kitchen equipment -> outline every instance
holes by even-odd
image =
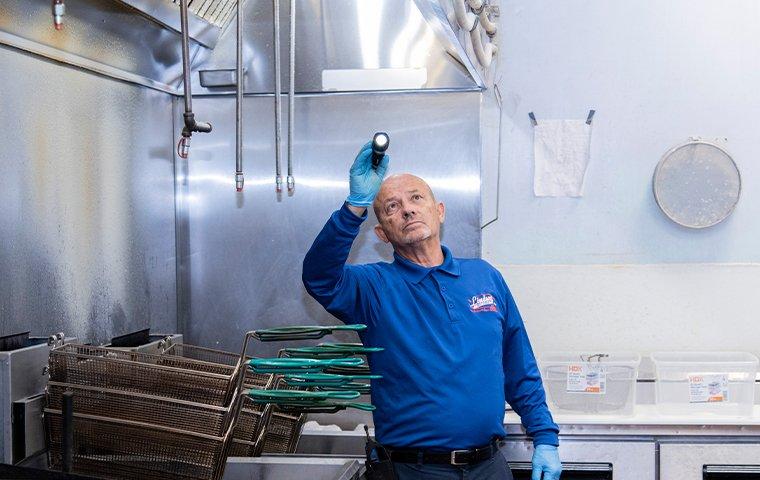
[[[617,352],[602,354],[592,354],[577,352],[550,352],[541,356],[539,361],[548,399],[552,406],[551,410],[556,413],[632,415],[634,410],[636,383],[638,376],[638,369],[641,359],[637,353],[625,352]]]
[[[296,414],[287,414],[274,410],[266,426],[263,441],[262,453],[294,453],[306,415]],[[234,435],[233,443],[230,449],[230,456],[245,457],[252,455],[255,445],[253,436],[257,429],[262,415],[263,405],[255,404],[247,396],[243,401],[243,407],[238,418],[238,422]],[[239,358],[239,354],[181,343],[174,343],[170,338],[160,345],[163,355],[172,355],[212,363],[227,365],[235,365]],[[243,382],[244,388],[266,388],[274,378],[271,374],[256,374],[247,368]]]
[[[755,392],[755,381],[758,365],[758,358],[750,353],[742,352],[654,352],[651,356],[655,366],[656,379],[655,390],[655,402],[660,413],[670,415],[697,415],[752,416]]]
[[[70,338],[64,340],[64,335],[60,333],[46,337],[29,337],[29,331],[2,336],[0,356],[0,463],[17,463],[39,451],[44,448],[44,443],[39,440],[44,438],[43,424],[41,414],[41,396],[44,392],[47,377],[48,354],[51,348],[64,342],[75,340]]]
[[[102,346],[109,348],[118,348],[137,352],[154,354],[159,353],[162,345],[167,342],[176,343],[180,343],[184,340],[182,334],[150,334],[150,329],[148,328],[113,337],[110,342]]]
[[[721,222],[733,212],[741,193],[741,176],[737,166],[730,154],[722,147],[717,144],[696,139],[675,147],[666,153],[656,167],[653,177],[653,191],[657,204],[669,219],[682,226],[699,229],[709,227]]]
[[[139,353],[84,345],[67,344],[50,351],[50,381],[122,390],[136,393],[155,394],[177,399],[194,401],[219,406],[228,406],[232,400],[238,378],[244,374],[244,366],[240,364],[234,367],[171,356]]]

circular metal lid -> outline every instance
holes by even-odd
[[[736,164],[726,150],[716,144],[699,140],[694,140],[678,146],[667,152],[657,166],[653,178],[653,190],[656,202],[665,215],[676,223],[689,228],[704,228],[712,226],[727,218],[733,211],[739,199],[741,190],[741,176]]]

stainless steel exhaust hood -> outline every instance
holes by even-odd
[[[405,90],[410,89],[478,89],[484,86],[481,74],[470,59],[438,0],[296,0],[296,92]],[[174,94],[181,93],[181,73],[178,0],[79,0],[68,5],[61,30],[53,29],[50,0],[3,0],[0,4],[0,43],[18,49],[105,75]],[[191,0],[189,32],[192,40],[194,94],[232,94],[233,88],[203,88],[197,70],[215,71],[235,68],[235,0]],[[246,94],[274,92],[273,10],[272,1],[245,1],[243,11],[245,24],[244,53]],[[287,59],[289,2],[281,1],[281,39],[282,57]],[[288,69],[282,68],[283,78],[289,74]]]
[[[333,91],[361,91],[435,89],[477,89],[483,86],[481,76],[472,64],[437,0],[309,0],[298,0],[296,4],[296,67],[295,92],[310,93]],[[272,93],[274,89],[273,2],[243,1],[244,29],[244,64],[247,71],[244,89],[246,93]],[[235,67],[235,19],[232,19],[213,50],[202,50],[193,68],[204,71],[230,70]],[[281,58],[287,58],[288,45],[287,28],[289,17],[288,2],[283,1],[281,8]],[[206,88],[194,74],[193,94],[233,93],[233,86]],[[282,77],[283,85],[288,74],[287,65],[283,65]]]

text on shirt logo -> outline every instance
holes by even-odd
[[[471,312],[482,312],[486,311],[495,312],[497,311],[496,303],[492,295],[487,293],[476,295],[469,298],[468,301]]]

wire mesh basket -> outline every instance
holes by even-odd
[[[219,437],[224,436],[234,418],[234,405],[223,407],[170,398],[116,390],[54,382],[49,382],[47,389],[47,408],[54,410],[62,410],[64,392],[69,391],[73,393],[73,410],[77,413],[113,419],[147,423],[157,426],[172,428]]]
[[[255,404],[245,396],[242,410],[239,417],[230,451],[230,456],[247,457],[270,453],[281,454],[295,453],[301,432],[306,415],[290,414],[281,412],[274,408],[270,408],[266,413],[253,409],[261,406]],[[266,425],[263,430],[256,428],[264,415]]]
[[[203,347],[179,343],[173,343],[164,341],[162,354],[200,361],[220,365],[235,366],[240,359],[240,355],[235,353]],[[268,384],[272,381],[272,375],[268,374],[259,374],[246,370],[245,376],[243,381],[246,388],[266,388]],[[253,357],[246,357],[247,360]]]
[[[259,450],[263,453],[277,453],[282,454],[295,452],[304,421],[306,415],[293,415],[280,412],[275,409],[271,413],[267,421],[262,438],[263,445]],[[234,434],[234,439],[230,451],[230,456],[253,456],[256,451],[256,435],[260,432],[257,428],[262,416],[263,405],[256,404],[245,398]],[[163,354],[177,356],[206,362],[233,365],[239,360],[239,354],[181,343],[167,343],[163,345]],[[275,376],[271,374],[257,374],[247,369],[244,379],[244,388],[272,388]]]
[[[93,415],[75,413],[73,417],[74,436],[72,450],[72,470],[78,473],[116,479],[166,480],[167,478],[183,480],[219,480],[222,476],[232,436],[232,423],[224,436],[215,436],[155,425],[150,423],[114,419]],[[49,438],[48,461],[52,468],[61,469],[63,462],[62,438],[63,434],[63,417],[60,410],[45,408],[45,423]]]
[[[50,351],[49,368],[50,381],[103,388],[172,398],[219,406],[227,406],[231,404],[240,375],[246,370],[242,363],[234,366],[217,364],[174,356],[149,354],[125,351],[75,344],[66,344]]]

